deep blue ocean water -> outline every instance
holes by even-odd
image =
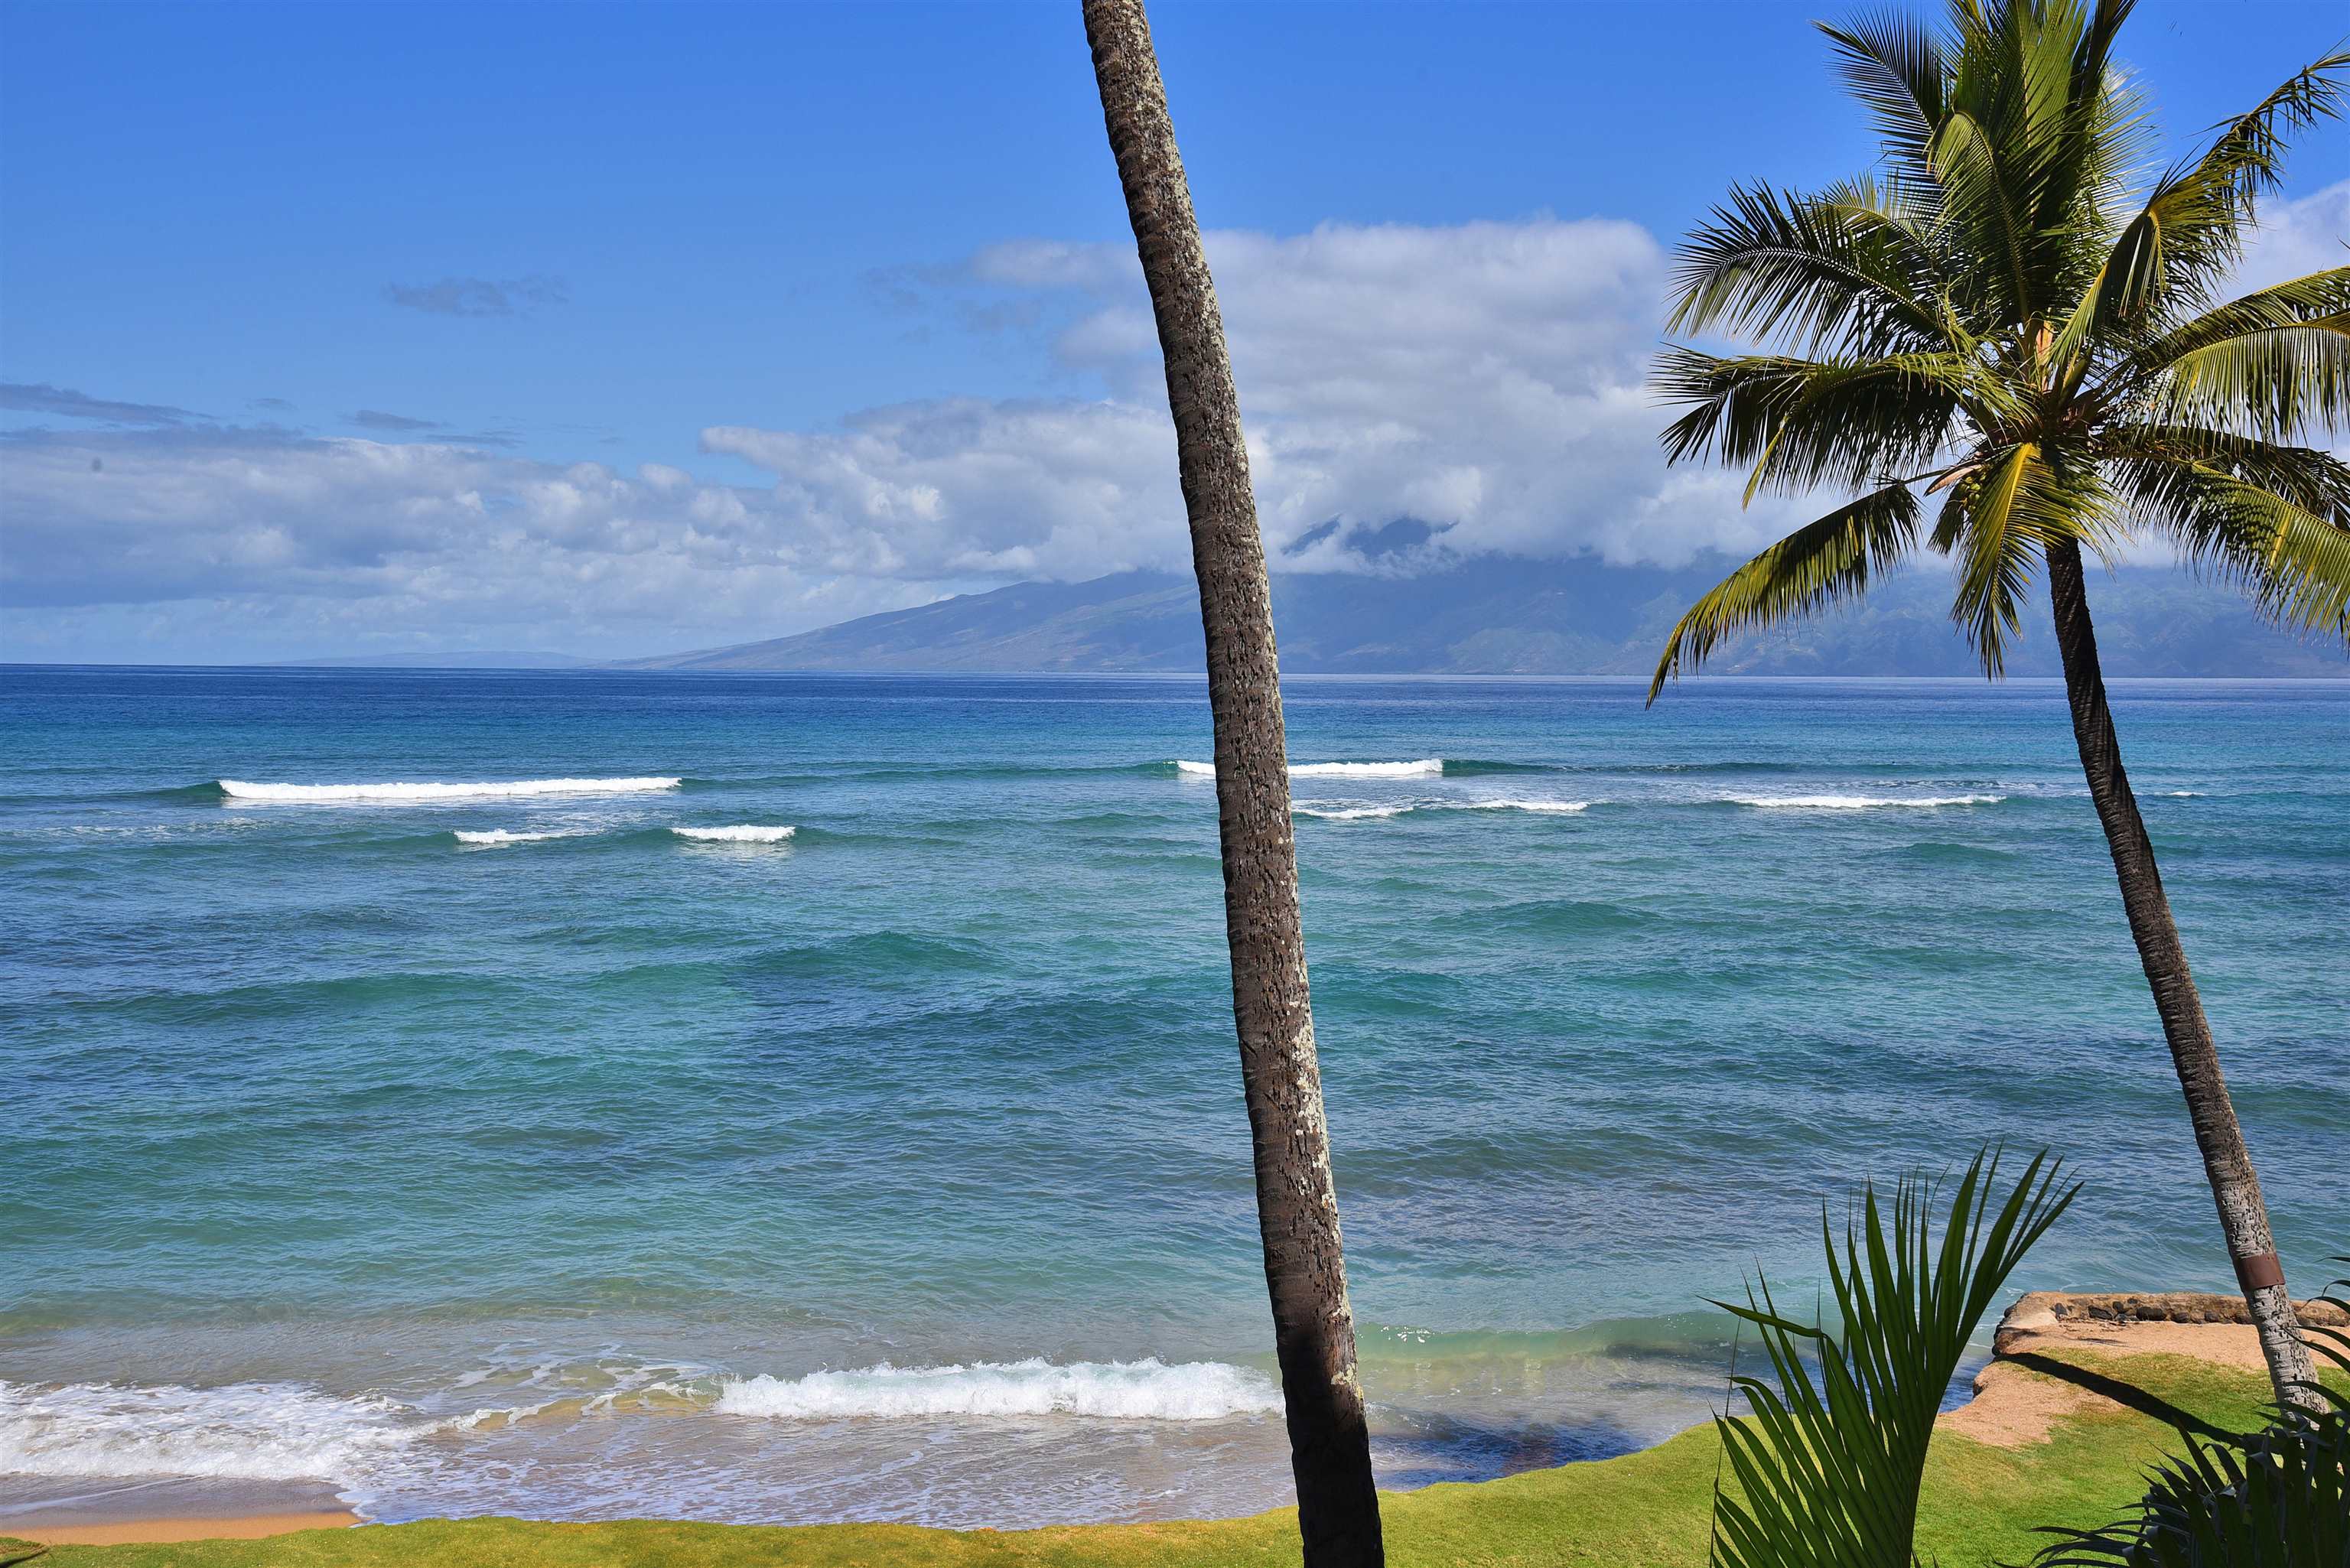
[[[1224,968],[1213,793],[1204,688],[1196,680],[36,670],[0,670],[0,1047],[10,1166],[0,1193],[0,1509],[125,1493],[338,1491],[384,1519],[448,1511],[997,1522],[1238,1511],[1286,1494]],[[1865,1178],[1960,1161],[1984,1140],[2063,1152],[2089,1185],[2017,1287],[2226,1287],[2216,1223],[2053,684],[1723,680],[1689,684],[1647,712],[1627,682],[1298,680],[1286,691],[1313,979],[1356,1305],[1387,1484],[1490,1474],[1651,1442],[1718,1402],[1728,1334],[1704,1305],[1759,1267],[1803,1300],[1815,1282],[1819,1215]],[[2122,736],[2296,1285],[2350,1247],[2350,682],[2120,684]]]

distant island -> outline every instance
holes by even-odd
[[[1291,673],[1648,675],[1678,614],[1728,568],[1723,559],[1677,569],[1608,566],[1586,557],[1559,561],[1486,556],[1417,576],[1276,572],[1273,580],[1283,665]],[[608,668],[641,670],[1026,672],[1184,672],[1203,669],[1202,633],[1191,579],[1170,573],[1128,572],[1076,583],[1026,582],[766,640],[607,663],[542,652],[415,653],[300,661],[307,667],[571,669]],[[2350,660],[2265,626],[2235,592],[2173,568],[2133,567],[2098,575],[2091,584],[2107,673],[2118,677],[2339,678],[2350,675]],[[1713,657],[1711,672],[1739,675],[1978,677],[1981,672],[1948,618],[1949,580],[1939,569],[1913,570],[1876,589],[1866,603],[1788,632],[1742,639]],[[2056,649],[2043,629],[2029,625],[2008,667],[2013,676],[2058,675]]]

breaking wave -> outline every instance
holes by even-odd
[[[134,1386],[99,1383],[41,1388],[0,1381],[0,1473],[57,1477],[158,1475],[267,1480],[346,1480],[364,1469],[370,1457],[402,1448],[425,1428],[397,1419],[404,1407],[383,1398],[339,1398],[290,1384],[250,1383],[203,1389],[170,1385]]]
[[[1418,812],[1461,810],[1510,810],[1545,815],[1575,814],[1586,810],[1594,803],[1587,801],[1566,801],[1513,797],[1484,800],[1441,800],[1396,804],[1361,805],[1329,803],[1295,805],[1294,814],[1328,820],[1348,820],[1387,818]]]
[[[403,782],[310,784],[248,782],[224,778],[218,781],[219,791],[231,799],[287,803],[382,803],[403,804],[640,793],[674,790],[684,783],[680,777],[640,776],[615,778],[561,778],[512,781],[452,782]]]
[[[1446,764],[1440,757],[1409,761],[1385,762],[1342,762],[1291,763],[1289,771],[1293,777],[1351,777],[1387,778],[1436,776],[1443,774]],[[1214,763],[1177,760],[1173,764],[1179,774],[1191,776],[1212,777],[1216,771]]]
[[[1453,803],[1459,809],[1513,810],[1539,814],[1574,814],[1586,810],[1594,803],[1587,801],[1567,801],[1518,798],[1499,799]]]
[[[671,833],[692,841],[768,844],[783,842],[794,836],[797,829],[792,826],[738,825],[714,827],[671,826]]]
[[[1958,795],[1912,797],[1889,797],[1835,794],[1791,796],[1721,796],[1727,804],[1762,809],[1824,810],[1848,810],[1887,808],[1935,808],[1998,804],[2008,797],[1991,794],[1972,794]]]
[[[762,1376],[723,1381],[713,1409],[720,1414],[785,1419],[892,1418],[948,1416],[1020,1417],[1066,1415],[1133,1420],[1198,1421],[1277,1412],[1283,1408],[1280,1392],[1263,1374],[1214,1361],[1168,1366],[1153,1358],[1129,1362],[1052,1364],[1037,1358],[1012,1363],[899,1368],[884,1364],[864,1370],[815,1373],[793,1379]]]
[[[533,832],[494,829],[475,831],[459,830],[453,832],[454,838],[462,845],[476,846],[500,846],[524,843],[543,841],[574,836],[570,834],[552,831]]]

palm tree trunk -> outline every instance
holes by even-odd
[[[2080,758],[2111,852],[2131,929],[2167,1038],[2231,1259],[2279,1399],[2287,1406],[2309,1406],[2312,1366],[2273,1242],[2259,1183],[2229,1096],[2213,1040],[2159,875],[2153,849],[2124,768],[2102,677],[2078,545],[2069,542],[2046,548],[2055,628]]]
[[[1270,592],[1224,335],[1141,0],[1085,0],[1083,12],[1100,96],[1162,348],[1205,633],[1234,1010],[1253,1144],[1263,1262],[1274,1322],[1305,1562],[1311,1568],[1384,1563],[1309,998]]]

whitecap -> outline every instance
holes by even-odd
[[[1409,805],[1347,806],[1299,805],[1292,807],[1295,815],[1336,821],[1392,817],[1413,811],[1415,807]]]
[[[797,831],[794,826],[736,825],[728,826],[708,827],[673,826],[671,831],[677,836],[692,841],[772,844],[789,840]]]
[[[2002,794],[1972,794],[1959,795],[1911,797],[1885,797],[1837,794],[1769,797],[1721,796],[1727,803],[1763,809],[1843,810],[1886,808],[1934,808],[1997,804],[2006,799]]]
[[[1499,810],[1513,810],[1540,814],[1574,814],[1586,810],[1594,803],[1587,801],[1568,801],[1521,798],[1497,798],[1454,803],[1460,809]]]
[[[446,801],[638,793],[677,789],[683,783],[680,777],[642,776],[609,778],[558,778],[513,781],[446,782],[404,782],[309,784],[249,782],[224,778],[216,782],[224,794],[235,799],[286,803],[430,803]]]
[[[1131,1362],[1054,1364],[1036,1358],[1017,1362],[899,1368],[885,1364],[857,1371],[815,1373],[793,1379],[762,1376],[723,1380],[713,1408],[720,1414],[785,1419],[892,1418],[946,1416],[1022,1417],[1061,1415],[1135,1420],[1198,1421],[1277,1412],[1283,1407],[1279,1390],[1262,1374],[1220,1362],[1164,1365],[1153,1357]]]
[[[555,839],[573,836],[569,834],[550,831],[536,832],[494,829],[475,831],[457,830],[452,834],[458,844],[473,846],[499,846]]]
[[[1444,765],[1441,758],[1429,758],[1411,761],[1384,762],[1334,762],[1289,764],[1291,777],[1418,777],[1441,775]],[[1180,774],[1212,777],[1216,772],[1213,762],[1178,761],[1173,764]]]

